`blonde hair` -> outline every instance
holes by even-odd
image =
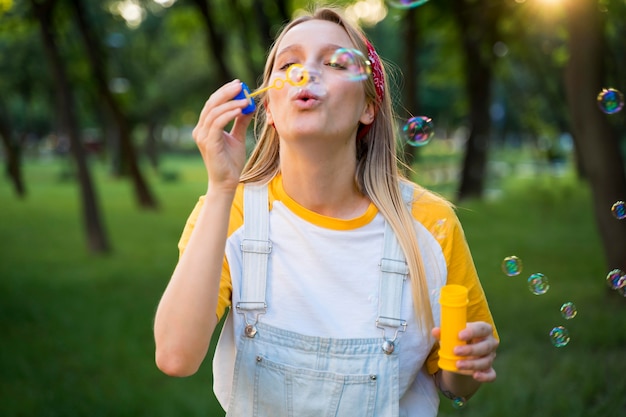
[[[363,83],[367,100],[377,103],[376,116],[369,131],[357,142],[356,153],[357,160],[355,182],[358,189],[370,199],[390,225],[396,236],[406,258],[413,290],[413,300],[417,322],[422,330],[428,330],[434,326],[424,265],[417,241],[416,233],[410,208],[404,203],[400,189],[400,181],[407,181],[400,172],[395,133],[395,119],[389,87],[385,88],[383,100],[378,100],[374,83],[371,77]],[[279,171],[279,138],[275,128],[267,123],[264,106],[259,106],[255,122],[255,132],[259,139],[248,160],[241,177],[241,182],[269,182]],[[298,24],[315,19],[329,21],[337,24],[345,30],[355,47],[367,57],[368,53],[364,33],[344,19],[338,9],[325,7],[294,20],[283,28],[269,53],[264,72],[263,87],[268,85],[276,55],[277,48],[285,33]],[[386,72],[383,68],[385,86],[389,86]],[[424,191],[422,187],[416,186],[419,190]]]

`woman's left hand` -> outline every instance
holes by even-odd
[[[459,332],[459,339],[466,342],[468,344],[456,346],[454,349],[455,354],[462,357],[457,363],[459,370],[472,372],[472,377],[476,380],[482,382],[493,382],[496,378],[496,373],[493,367],[493,362],[496,356],[496,352],[499,342],[494,335],[493,328],[491,324],[481,321],[476,322],[468,322],[465,329]],[[432,332],[433,336],[438,339],[440,338],[440,330],[437,326]]]

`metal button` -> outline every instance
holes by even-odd
[[[395,348],[394,343],[391,341],[387,340],[386,339],[382,345],[382,350],[383,350],[385,354],[389,355],[392,354]]]
[[[256,336],[257,330],[255,326],[253,325],[249,325],[249,324],[245,326],[244,331],[244,332],[247,337],[252,338]]]

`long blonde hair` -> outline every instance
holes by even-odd
[[[357,188],[372,201],[389,224],[394,232],[405,255],[413,290],[413,298],[417,322],[423,331],[434,326],[425,271],[417,240],[412,214],[403,201],[399,183],[406,180],[398,168],[399,162],[395,134],[395,119],[389,88],[385,88],[383,100],[377,103],[376,116],[369,131],[357,142],[356,153],[357,162],[355,178]],[[241,177],[241,182],[267,182],[279,172],[279,137],[274,127],[268,124],[264,106],[259,106],[255,122],[255,133],[259,139],[248,160]],[[329,21],[337,24],[345,30],[355,47],[367,57],[368,53],[364,34],[360,29],[346,21],[337,9],[325,7],[294,20],[284,27],[269,53],[264,72],[263,87],[268,85],[275,59],[278,45],[286,32],[298,24],[315,19]],[[378,100],[374,83],[371,76],[364,84],[366,99],[376,103]],[[383,66],[385,85],[388,86],[388,78]]]

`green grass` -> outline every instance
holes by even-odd
[[[205,187],[205,174],[199,158],[168,158],[164,163],[167,181],[154,175],[150,179],[162,205],[157,213],[137,210],[129,182],[110,179],[100,166],[96,171],[98,194],[114,251],[105,257],[87,254],[81,223],[77,187],[70,181],[60,181],[64,165],[56,161],[29,162],[25,169],[29,195],[25,201],[16,200],[7,181],[0,182],[0,416],[90,416],[223,416],[212,394],[210,357],[195,376],[181,379],[164,376],[154,366],[152,328],[153,313],[178,256],[176,244],[186,217]],[[591,212],[590,193],[586,186],[569,177],[501,180],[502,195],[496,200],[462,203],[458,210],[502,340],[496,363],[498,381],[484,386],[463,410],[454,410],[446,400],[442,401],[441,416],[521,416],[616,417],[626,415],[626,364],[624,360],[626,300],[606,290],[604,261]],[[531,295],[526,286],[527,276],[540,271],[550,278],[551,290],[543,296]],[[525,264],[519,277],[506,277],[499,268],[503,257],[516,254]],[[562,349],[553,347],[547,333],[555,325],[566,325],[572,341]],[[558,310],[566,300],[576,303],[579,313],[573,320],[565,322]]]

